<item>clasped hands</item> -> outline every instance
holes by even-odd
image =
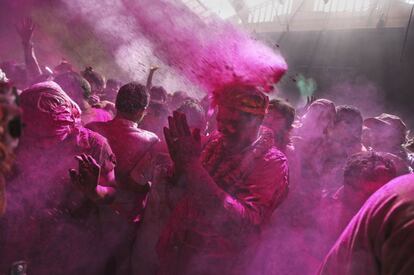
[[[174,163],[176,168],[181,170],[187,168],[191,164],[197,163],[199,160],[201,152],[201,142],[200,129],[195,128],[191,131],[188,125],[185,115],[180,112],[174,111],[172,116],[168,116],[168,122],[169,126],[164,128],[164,134],[170,155],[170,156]]]

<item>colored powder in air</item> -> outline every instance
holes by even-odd
[[[126,9],[132,13],[140,33],[154,45],[153,53],[163,61],[183,74],[186,78],[210,92],[219,88],[224,84],[234,82],[243,82],[262,87],[267,91],[281,78],[287,69],[287,65],[282,56],[276,53],[270,48],[252,38],[247,34],[229,23],[217,18],[212,18],[207,21],[203,20],[184,5],[178,1],[158,0],[143,0],[137,1],[123,0]]]
[[[315,80],[311,78],[307,78],[301,74],[299,74],[298,78],[297,76],[296,84],[299,90],[302,97],[306,97],[305,98],[313,95],[317,88],[317,85]]]

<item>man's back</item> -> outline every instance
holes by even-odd
[[[132,171],[141,159],[151,150],[152,146],[160,140],[158,138],[154,133],[138,128],[136,123],[125,119],[117,118],[107,122],[94,122],[87,125],[86,127],[106,137],[117,159],[116,173],[125,176]]]
[[[352,220],[340,237],[325,259],[319,273],[320,274],[412,274],[414,266],[414,175],[407,175],[398,178],[392,181],[377,191],[364,205],[359,212]]]

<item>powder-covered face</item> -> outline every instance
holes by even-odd
[[[314,104],[316,105],[311,105],[307,111],[304,115],[301,120],[304,130],[308,132],[306,133],[313,136],[321,136],[329,129],[333,127],[335,113],[330,111],[330,109],[318,104]]]
[[[275,110],[271,110],[265,117],[263,124],[264,125],[272,130],[276,136],[279,133],[286,131],[286,118],[279,112]]]
[[[331,131],[331,135],[338,141],[345,141],[360,140],[362,131],[362,125],[360,129],[357,129],[357,126],[346,120],[341,120],[334,125]]]
[[[219,105],[217,119],[217,127],[218,131],[222,134],[226,142],[230,144],[236,144],[243,141],[248,140],[250,136],[257,136],[257,131],[261,124],[256,120],[249,119],[248,115],[243,113],[236,109],[223,106]]]

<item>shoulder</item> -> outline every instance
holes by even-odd
[[[136,128],[136,132],[142,141],[149,143],[156,143],[160,141],[159,137],[154,133],[149,131],[144,130],[140,128]]]
[[[269,148],[269,150],[264,154],[263,159],[263,161],[268,162],[286,162],[287,160],[287,159],[284,153],[282,152],[274,146],[273,146]]]
[[[96,132],[97,131],[98,131],[104,127],[108,123],[106,122],[91,122],[87,124],[84,127],[88,129]]]
[[[88,147],[92,149],[97,147],[101,148],[102,147],[109,147],[108,142],[106,138],[100,134],[87,128],[83,127],[82,126],[79,130],[78,143],[79,146],[84,147]]]

